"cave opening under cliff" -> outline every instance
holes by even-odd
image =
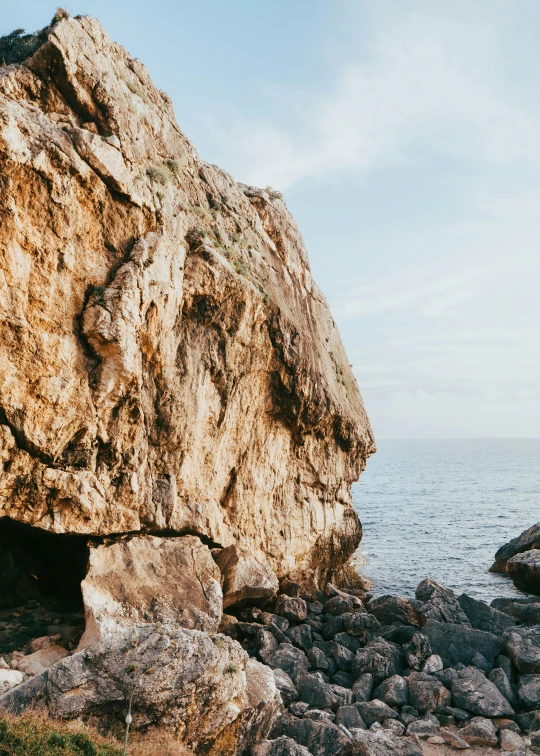
[[[83,607],[81,585],[86,573],[89,552],[88,539],[84,536],[52,533],[5,518],[0,518],[0,610],[23,605],[32,600],[39,602],[53,604],[62,611],[80,611]]]

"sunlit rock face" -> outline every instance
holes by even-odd
[[[0,70],[0,516],[56,533],[108,536],[122,533],[197,534],[210,548],[240,544],[281,576],[313,569],[323,578],[347,562],[362,534],[351,503],[350,488],[374,450],[373,436],[352,371],[324,296],[313,282],[301,234],[278,193],[237,184],[225,171],[201,161],[176,124],[170,99],[154,87],[143,65],[108,37],[97,20],[83,17],[63,19],[51,27],[42,45],[27,60]]]

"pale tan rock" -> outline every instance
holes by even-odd
[[[146,536],[91,548],[87,575],[81,585],[85,609],[86,628],[79,645],[79,649],[114,637],[122,627],[153,622],[175,622],[184,627],[215,632],[220,624],[222,612],[222,596],[219,570],[212,557],[209,549],[195,536],[164,538]]]
[[[40,649],[29,655],[27,655],[17,661],[17,665],[16,669],[25,674],[25,675],[34,676],[40,673],[68,655],[68,652],[62,647],[53,645]]]
[[[48,636],[44,636],[37,638],[33,639],[30,643],[30,647],[32,651],[36,651],[50,647],[52,644],[52,637]],[[60,640],[60,636],[55,636],[55,640]]]
[[[144,66],[108,37],[95,18],[62,19],[50,32],[47,43],[23,64],[0,69],[0,168],[2,175],[0,257],[0,515],[54,532],[106,536],[125,533],[197,533],[214,546],[240,545],[279,576],[312,569],[320,579],[347,563],[360,540],[361,528],[349,491],[376,446],[354,376],[324,296],[313,281],[302,236],[281,197],[237,183],[218,167],[203,163],[176,124],[171,99],[154,87]]]
[[[221,550],[214,550],[213,555],[214,559],[220,570],[222,577],[223,601],[223,607],[226,608],[237,605],[243,602],[272,597],[279,591],[279,580],[267,563],[256,560],[249,551],[235,544]]]
[[[14,669],[6,669],[2,667],[0,670],[0,695],[6,692],[12,688],[22,683],[24,679],[24,676],[22,672]]]

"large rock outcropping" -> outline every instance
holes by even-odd
[[[300,232],[278,193],[237,184],[225,171],[201,161],[176,124],[170,99],[153,85],[142,64],[109,39],[98,21],[88,17],[62,18],[42,34],[32,56],[0,69],[0,458],[0,515],[50,532],[100,537],[120,534],[197,535],[212,548],[240,543],[280,576],[313,568],[323,578],[346,563],[359,541],[362,529],[351,503],[350,487],[374,449],[373,437],[357,386],[325,298],[313,281]]]

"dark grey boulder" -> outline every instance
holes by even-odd
[[[349,705],[353,703],[354,697],[352,690],[336,684],[330,683],[330,686],[336,697],[338,701],[338,706]]]
[[[354,696],[354,701],[359,702],[364,702],[370,700],[374,682],[372,673],[364,673],[355,681],[352,687],[352,692]]]
[[[458,671],[454,668],[448,668],[443,670],[432,673],[433,677],[439,680],[449,690],[451,690],[452,683],[458,678]]]
[[[495,659],[502,651],[502,643],[495,635],[460,624],[455,624],[428,620],[422,631],[429,639],[433,653],[442,657],[445,667],[452,667],[457,663],[470,664],[476,652],[481,653],[492,666]]]
[[[289,644],[280,644],[277,649],[270,650],[261,652],[260,655],[263,662],[274,669],[279,668],[286,672],[295,685],[299,676],[307,673],[309,668],[309,663],[306,654],[301,650]]]
[[[327,616],[324,620],[321,632],[322,635],[325,640],[332,640],[336,634],[342,632],[344,629],[344,619],[340,616]]]
[[[397,719],[387,719],[382,723],[383,729],[391,732],[394,736],[401,736],[405,733],[406,727],[402,722]]]
[[[413,707],[409,705],[403,705],[399,718],[402,723],[407,726],[412,722],[417,720],[420,715],[418,711]]]
[[[251,748],[251,756],[311,756],[310,751],[303,746],[297,743],[291,738],[283,736],[275,740],[269,741],[264,741]]]
[[[540,672],[540,625],[529,627],[515,627],[505,632],[502,638],[504,650],[520,673],[525,674],[534,674]]]
[[[275,613],[291,622],[301,623],[305,621],[307,617],[307,605],[304,599],[297,597],[290,597],[284,594],[280,594],[276,604]]]
[[[371,673],[376,681],[381,680],[396,674],[400,674],[403,668],[403,661],[401,649],[395,645],[383,639],[379,638],[369,642],[365,647],[357,652],[355,658],[352,668],[352,672],[356,677],[367,672]]]
[[[428,637],[422,633],[416,631],[409,642],[403,645],[403,652],[408,665],[413,670],[420,671],[423,665],[432,654],[432,650]]]
[[[524,732],[530,732],[536,729],[540,726],[540,709],[529,712],[516,715],[516,720],[520,728]]]
[[[286,631],[285,633],[294,645],[305,651],[309,650],[311,647],[313,642],[312,637],[312,628],[307,624],[303,623],[295,626]]]
[[[313,721],[307,718],[299,719],[286,714],[281,717],[272,734],[276,736],[286,735],[307,748],[312,756],[342,756],[344,749],[348,744],[350,740],[339,727],[330,722],[324,721]]]
[[[289,627],[289,621],[285,618],[273,613],[263,612],[258,616],[257,621],[265,625],[274,625],[278,627],[284,633]]]
[[[409,702],[412,707],[421,713],[438,711],[442,712],[451,702],[451,695],[443,683],[436,678],[428,674],[416,671],[411,673],[407,679],[409,692]]]
[[[405,704],[409,703],[408,683],[406,679],[399,675],[393,675],[378,685],[373,692],[373,698],[380,700],[390,706],[395,706],[400,707]]]
[[[258,631],[255,636],[255,644],[258,651],[263,651],[272,650],[278,647],[279,643],[278,641],[272,633],[272,632],[264,627],[260,627]]]
[[[407,599],[396,596],[386,595],[371,600],[366,606],[367,611],[378,619],[383,624],[391,625],[395,622],[404,625],[411,625],[420,629],[426,621],[424,615],[415,609]]]
[[[495,658],[495,667],[503,670],[508,678],[511,683],[515,679],[515,675],[514,668],[511,661],[507,656],[501,654]]]
[[[337,712],[335,720],[336,725],[342,725],[349,729],[354,728],[361,729],[365,729],[365,724],[358,710],[358,708],[352,705],[346,705],[340,707]]]
[[[307,651],[306,655],[310,664],[312,668],[317,669],[324,671],[327,671],[329,667],[329,663],[326,654],[317,646],[315,645]]]
[[[273,669],[276,686],[280,691],[283,702],[285,706],[289,706],[290,704],[298,699],[298,692],[291,679],[288,674],[279,668]]]
[[[515,619],[504,613],[483,602],[473,598],[465,594],[459,596],[459,603],[466,615],[473,628],[489,632],[495,635],[500,635],[510,627],[516,624]]]
[[[518,694],[519,700],[523,708],[531,710],[540,708],[540,674],[535,675],[523,675],[520,679]]]
[[[518,623],[529,625],[540,625],[540,598],[536,597],[529,597],[516,599],[504,598],[495,599],[491,602],[491,606],[515,618]]]
[[[489,673],[488,678],[498,689],[501,693],[512,706],[514,709],[517,708],[518,701],[507,675],[503,669],[499,668],[495,668]]]
[[[470,661],[470,665],[475,667],[479,669],[487,675],[490,673],[493,668],[493,664],[488,661],[483,654],[478,651],[475,651]]]
[[[324,611],[324,604],[319,601],[314,601],[316,602],[308,602],[308,612],[312,613],[316,615],[322,615]]]
[[[308,703],[312,707],[323,709],[327,708],[334,709],[338,707],[338,700],[329,683],[324,682],[317,674],[308,674],[299,676],[296,684],[300,700]]]
[[[428,578],[420,583],[416,590],[415,594],[416,598],[420,603],[416,608],[429,619],[446,623],[470,625],[468,618],[462,609],[454,592],[437,584],[436,582]]]
[[[333,640],[337,643],[346,648],[354,654],[362,646],[362,642],[359,638],[352,635],[347,632],[340,632],[335,635]]]
[[[305,717],[310,719],[313,721],[327,721],[334,722],[335,718],[335,714],[327,710],[315,709],[311,709],[303,713]]]
[[[408,725],[406,731],[407,735],[417,735],[422,738],[427,738],[436,735],[440,728],[440,724],[431,720],[418,719]]]
[[[351,651],[338,643],[333,642],[332,657],[341,671],[349,673],[352,671],[353,664],[355,660],[355,654]]]
[[[304,716],[309,709],[309,704],[306,702],[297,701],[290,704],[287,708],[291,715],[301,718],[303,716]]]
[[[524,531],[518,536],[499,548],[495,555],[495,562],[490,571],[506,573],[507,561],[517,554],[525,552],[535,548],[540,548],[540,523],[537,523]]]
[[[373,723],[377,722],[381,723],[385,720],[390,718],[395,719],[399,718],[399,714],[382,701],[375,699],[368,702],[359,702],[355,704],[366,726],[370,727]]]
[[[467,721],[471,716],[469,712],[459,708],[455,707],[447,706],[443,711],[443,713],[453,717],[460,722]]]
[[[535,549],[521,554],[518,554],[508,560],[506,567],[507,572],[516,587],[520,590],[540,597],[540,549]]]
[[[346,688],[352,688],[354,681],[354,677],[348,673],[341,671],[339,671],[330,677],[330,683]]]
[[[341,615],[347,612],[365,611],[362,601],[358,597],[339,591],[332,598],[328,599],[324,607],[325,613],[331,615]]]
[[[358,612],[353,614],[349,613],[342,615],[342,629],[351,635],[356,637],[362,642],[368,640],[381,628],[381,624],[376,617],[367,613]]]
[[[452,694],[455,705],[476,715],[487,717],[505,717],[514,715],[514,710],[508,701],[494,684],[486,678],[481,671],[473,667],[468,667],[458,672],[458,677],[452,684]]]

